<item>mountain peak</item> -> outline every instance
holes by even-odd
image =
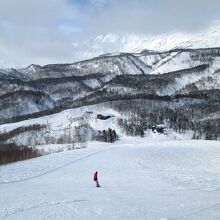
[[[140,52],[144,50],[165,51],[170,50],[176,48],[201,48],[220,47],[220,26],[216,25],[211,27],[210,29],[204,32],[198,33],[192,33],[176,32],[168,33],[152,36],[144,34],[128,33],[114,33],[112,32],[99,35],[92,39],[82,42],[75,44],[78,52],[78,57],[81,57],[82,59],[86,59],[102,55],[103,54],[107,54],[123,52],[127,53]]]

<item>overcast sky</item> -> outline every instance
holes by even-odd
[[[75,42],[79,42],[91,39],[99,34],[112,32],[117,33],[133,33],[149,35],[156,35],[169,32],[181,31],[182,32],[200,32],[210,27],[216,21],[220,20],[220,0],[0,0],[0,60],[17,65],[27,65],[33,63],[37,63],[41,64],[59,62],[69,62],[77,60]]]

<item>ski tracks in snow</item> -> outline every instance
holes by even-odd
[[[199,209],[184,215],[179,216],[170,218],[166,218],[166,220],[175,220],[184,219],[188,219],[192,218],[194,219],[193,215],[194,216],[195,214],[198,220],[199,218],[198,214],[202,212],[207,211],[213,208],[216,208],[220,206],[220,203],[216,203],[210,206]]]
[[[5,182],[0,182],[0,185],[3,185],[10,184],[23,182],[34,179],[39,177],[44,176],[51,173],[61,169],[70,165],[86,159],[94,156],[98,154],[99,154],[115,149],[117,149],[112,147],[107,149],[106,149],[98,151],[97,151],[94,153],[89,154],[85,156],[83,156],[79,158],[62,165],[53,169],[51,169],[47,171],[37,175],[26,178],[20,179],[21,180],[16,180]]]
[[[61,201],[47,202],[43,202],[39,204],[25,208],[19,208],[15,211],[7,214],[0,219],[3,220],[8,219],[8,218],[16,215],[22,213],[39,208],[49,207],[61,205],[64,205],[70,209],[71,209],[75,212],[74,208],[69,204],[75,203],[86,202],[89,200],[81,199],[75,199],[77,200]]]

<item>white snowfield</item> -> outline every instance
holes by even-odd
[[[48,219],[57,220],[85,220],[110,219],[117,220],[139,220],[204,219],[220,219],[220,142],[214,141],[172,141],[168,136],[152,134],[144,138],[131,138],[123,137],[118,142],[111,144],[96,142],[90,142],[87,149],[68,151],[49,155],[0,167],[0,220],[44,220]],[[94,171],[99,171],[99,181],[102,188],[96,188],[93,179]]]

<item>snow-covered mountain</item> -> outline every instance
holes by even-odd
[[[170,50],[176,48],[205,48],[216,47],[220,46],[220,26],[211,26],[208,30],[197,33],[191,33],[177,32],[169,33],[158,35],[151,36],[143,34],[136,34],[132,33],[130,34],[126,33],[120,34],[112,33],[102,34],[94,38],[83,42],[78,42],[73,44],[76,50],[78,50],[78,56],[84,59],[91,58],[100,54],[113,53],[123,52],[130,53],[144,50],[165,51]]]
[[[0,60],[0,70],[3,69],[11,68],[15,66],[11,63],[5,62],[4,60]]]
[[[150,117],[155,118],[156,122],[159,123],[158,115],[165,120],[169,121],[172,127],[177,126],[173,122],[177,120],[171,116],[181,112],[182,122],[185,127],[192,129],[201,126],[206,134],[204,118],[210,118],[210,115],[214,115],[215,125],[213,129],[216,136],[216,127],[220,124],[217,116],[219,111],[220,91],[220,49],[219,45],[220,28],[212,28],[206,33],[194,35],[178,33],[149,38],[143,36],[131,35],[127,36],[114,34],[102,35],[82,46],[86,50],[87,45],[90,49],[92,55],[93,51],[97,53],[110,52],[83,61],[63,64],[50,64],[43,66],[32,64],[25,68],[13,68],[0,70],[0,124],[20,121],[61,112],[67,109],[102,103],[143,99],[147,104],[142,104],[139,109],[135,110],[138,114],[142,115],[148,112],[145,116],[151,126],[154,122],[150,121]],[[127,106],[122,107],[128,111],[133,107],[125,105]],[[193,124],[199,120],[203,125]],[[164,111],[161,111],[158,102]],[[199,136],[204,138],[204,134]],[[185,108],[185,112],[181,111]],[[189,111],[193,108],[193,112]],[[187,124],[184,120],[188,120]]]
[[[32,219],[112,219],[112,215],[116,219],[208,219],[206,218],[219,219],[219,197],[214,196],[220,188],[219,165],[220,89],[220,48],[218,44],[219,30],[209,32],[213,38],[209,40],[206,34],[195,37],[187,35],[176,34],[146,41],[137,36],[123,37],[112,34],[100,36],[90,43],[91,53],[106,53],[84,61],[66,64],[51,64],[43,66],[32,64],[25,68],[0,69],[0,125],[1,163],[4,164],[45,155],[29,161],[0,166],[1,203],[0,208],[0,217],[4,219]],[[96,169],[101,173],[100,183],[102,187],[96,190],[91,176]],[[152,127],[162,123],[166,129],[164,133],[153,133]],[[101,41],[105,46],[99,47]],[[199,141],[190,139],[204,139]],[[107,48],[105,52],[102,48]]]
[[[107,54],[87,60],[70,64],[52,64],[44,66],[35,65],[31,65],[26,68],[18,69],[8,69],[0,71],[0,98],[2,107],[2,117],[5,119],[14,117],[20,115],[30,114],[42,110],[48,110],[52,108],[63,110],[70,107],[83,105],[90,103],[97,103],[105,101],[135,96],[162,96],[191,95],[198,91],[215,90],[219,88],[220,77],[219,73],[220,67],[220,48],[189,49],[189,48],[184,49],[180,48],[162,52],[145,50],[137,53],[129,53]],[[36,111],[25,111],[23,107],[28,100]],[[20,103],[15,99],[10,97],[16,97],[22,95]],[[44,97],[43,102],[39,102],[39,97]],[[23,109],[17,113],[15,109]],[[35,100],[35,105],[32,101]]]
[[[208,29],[193,33],[181,32],[174,32],[155,35],[144,34],[130,33],[108,33],[102,34],[88,38],[87,40],[83,39],[77,41],[73,41],[70,46],[71,54],[67,62],[75,62],[93,58],[104,54],[108,54],[131,53],[140,52],[144,50],[151,50],[161,52],[167,51],[171,50],[175,48],[194,48],[192,49],[201,48],[205,48],[220,47],[220,25],[216,24]],[[0,57],[0,69],[10,68],[15,67],[8,59],[6,63],[4,57]],[[44,65],[48,63],[43,62],[39,65]],[[20,65],[16,67],[20,68],[22,64],[18,64]]]
[[[73,44],[80,58],[91,58],[82,61],[63,64],[36,65],[32,64],[24,68],[2,68],[8,65],[0,60],[0,166],[0,189],[0,219],[80,219],[195,219],[220,219],[218,190],[220,189],[220,151],[219,147],[220,133],[220,28],[212,27],[209,31],[199,34],[174,33],[148,37],[134,34],[125,35],[111,34],[101,35],[92,40]],[[95,170],[99,170],[101,188],[96,189],[91,176]],[[6,165],[10,163],[31,158],[35,159]],[[155,129],[158,125],[164,129]]]

